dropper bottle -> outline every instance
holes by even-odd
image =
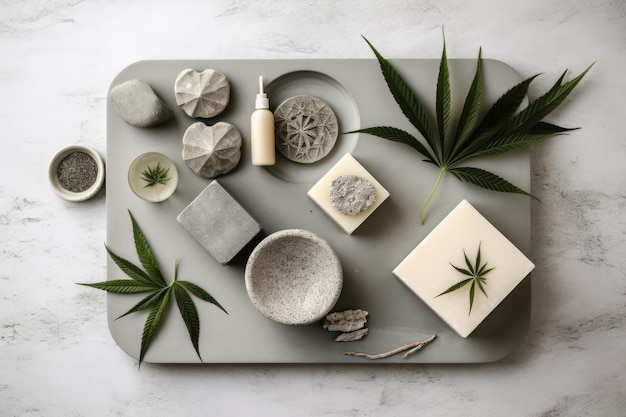
[[[275,164],[275,144],[274,115],[269,109],[269,99],[263,88],[263,77],[259,76],[259,94],[256,95],[255,110],[251,116],[251,150],[252,164],[258,166],[270,166]]]

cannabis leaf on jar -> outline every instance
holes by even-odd
[[[481,265],[481,244],[479,243],[477,254],[474,264],[470,262],[464,249],[465,262],[467,269],[455,266],[456,265],[450,264],[453,268],[468,278],[466,278],[453,285],[435,297],[436,298],[441,296],[458,290],[470,284],[469,295],[469,311],[468,315],[470,314],[473,306],[476,287],[488,298],[485,288],[487,282],[486,275],[495,268],[487,268],[487,262]]]
[[[412,134],[401,129],[387,126],[370,127],[347,133],[361,132],[408,145],[425,157],[425,161],[439,168],[437,180],[421,211],[419,223],[424,224],[425,212],[445,173],[449,172],[458,179],[489,190],[527,195],[534,198],[530,193],[519,188],[500,176],[484,169],[460,165],[471,158],[488,155],[494,155],[527,147],[533,144],[578,128],[564,128],[541,120],[558,107],[577,85],[593,64],[572,80],[562,83],[567,70],[548,91],[518,113],[518,109],[526,96],[530,84],[538,75],[533,76],[514,86],[497,100],[483,118],[479,118],[483,92],[482,58],[480,49],[475,73],[456,126],[452,126],[450,79],[445,40],[438,74],[436,94],[436,123],[433,122],[416,94],[391,63],[382,56],[368,40],[364,38],[379,62],[382,74],[392,95],[403,113],[425,140],[425,145]]]
[[[215,298],[194,283],[187,281],[178,280],[178,268],[179,262],[177,257],[174,266],[173,282],[167,284],[158,266],[157,262],[147,241],[131,212],[129,211],[132,224],[133,234],[136,252],[143,269],[114,253],[109,247],[105,245],[107,251],[113,261],[130,279],[117,279],[94,283],[82,283],[78,284],[114,293],[123,294],[130,294],[147,293],[146,296],[125,313],[115,319],[116,320],[136,312],[149,310],[142,334],[139,361],[140,367],[153,337],[159,328],[167,312],[172,297],[174,298],[187,329],[190,339],[198,357],[202,360],[199,350],[199,343],[200,323],[198,313],[191,295],[214,305],[228,314]]]
[[[149,166],[141,172],[141,179],[147,183],[144,186],[144,188],[152,187],[158,184],[166,185],[171,178],[169,176],[169,168],[162,167],[159,161],[154,168]]]

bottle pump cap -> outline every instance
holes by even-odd
[[[259,75],[259,94],[256,95],[256,99],[255,106],[256,109],[268,109],[269,107],[269,99],[266,93],[264,93],[263,88],[263,77]]]

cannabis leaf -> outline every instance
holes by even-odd
[[[157,165],[153,168],[149,166],[141,172],[141,179],[145,181],[146,185],[145,184],[143,188],[152,187],[158,184],[166,185],[169,180],[171,179],[168,175],[170,169],[165,167],[161,166],[160,162],[157,162]]]
[[[114,262],[130,279],[118,279],[95,283],[82,283],[78,284],[115,293],[126,294],[149,293],[129,310],[117,318],[118,319],[135,312],[149,310],[142,334],[139,363],[141,365],[151,341],[168,309],[172,295],[175,300],[186,327],[193,346],[200,360],[199,343],[200,324],[197,310],[190,294],[216,306],[228,314],[218,301],[204,290],[192,282],[178,280],[178,271],[179,259],[175,261],[173,281],[168,285],[165,281],[150,247],[131,212],[129,211],[132,224],[134,241],[137,255],[144,270],[112,252],[109,247],[105,245],[106,250]]]
[[[476,286],[487,298],[487,294],[483,286],[487,285],[485,275],[495,268],[491,268],[487,269],[487,261],[481,266],[481,261],[480,242],[478,249],[475,262],[473,265],[469,260],[464,249],[465,264],[466,262],[467,269],[461,268],[451,264],[453,268],[462,274],[469,277],[453,285],[435,297],[436,298],[460,289],[470,284],[469,299],[469,314],[471,314]]]
[[[536,198],[503,178],[483,169],[458,165],[471,157],[497,154],[527,147],[533,144],[575,129],[561,127],[541,121],[546,116],[560,105],[577,85],[593,64],[572,80],[564,83],[565,71],[551,89],[521,111],[517,111],[526,96],[530,84],[536,75],[517,84],[498,99],[483,118],[479,118],[483,94],[482,58],[479,50],[475,73],[456,126],[452,126],[450,80],[445,40],[438,73],[436,97],[436,125],[432,122],[427,112],[417,96],[391,63],[384,58],[368,40],[364,38],[378,60],[384,78],[392,95],[403,113],[425,140],[425,145],[409,132],[389,126],[370,127],[347,133],[364,133],[411,146],[424,157],[426,162],[436,165],[440,171],[434,187],[421,210],[420,223],[424,224],[425,212],[445,173],[449,172],[458,179],[489,190],[521,194]]]

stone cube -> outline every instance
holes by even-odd
[[[261,226],[222,186],[218,181],[214,180],[178,215],[177,219],[184,227],[220,264],[224,265],[231,261],[261,230]]]

